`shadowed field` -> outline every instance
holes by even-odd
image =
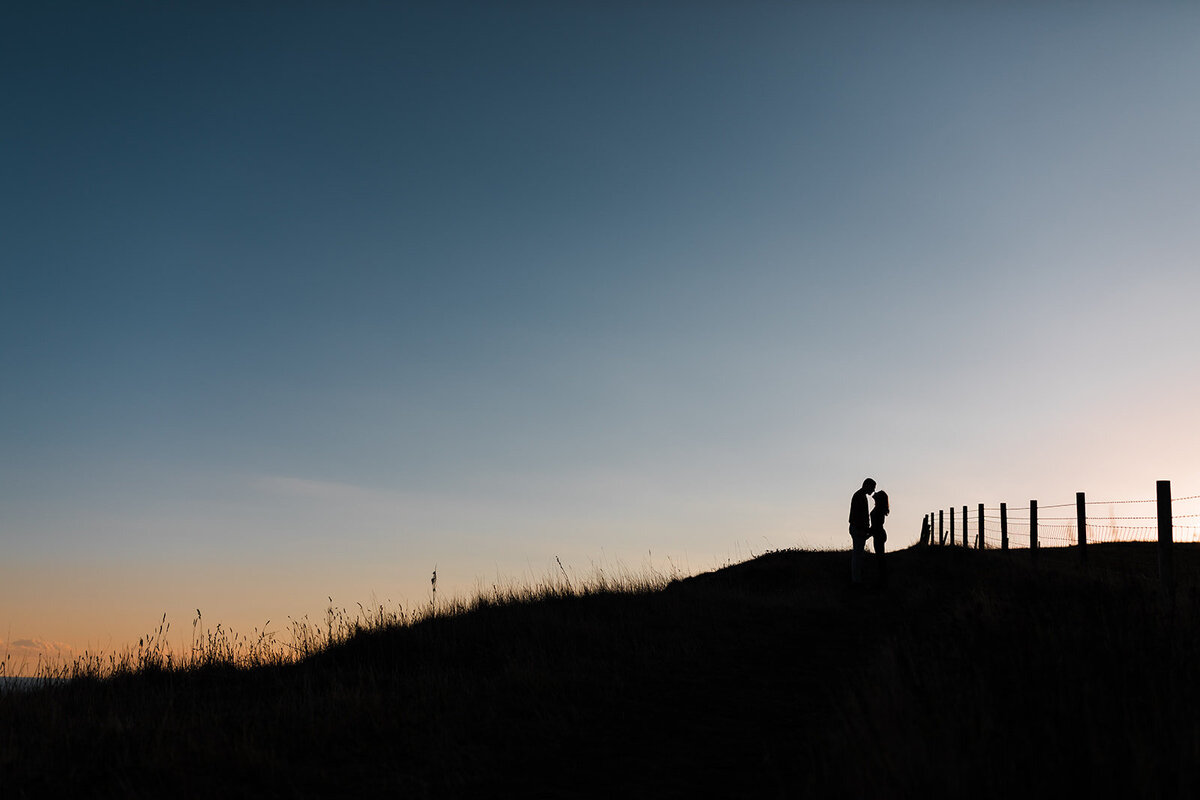
[[[326,796],[349,793],[413,797],[494,796],[503,792],[535,797],[684,796],[937,796],[1100,791],[1136,797],[1193,796],[1200,787],[1200,688],[1193,676],[1200,661],[1200,550],[1176,546],[1177,593],[1170,602],[1157,586],[1155,545],[1093,545],[1086,569],[1069,550],[1043,550],[1034,566],[1027,551],[981,553],[944,547],[891,554],[891,585],[884,591],[851,592],[846,553],[783,551],[663,586],[595,587],[580,595],[557,590],[476,602],[437,616],[360,628],[299,663],[244,667],[233,655],[169,669],[152,659],[139,669],[0,697],[0,791],[6,798],[73,793],[107,796]]]

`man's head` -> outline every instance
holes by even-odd
[[[875,480],[871,478],[864,479],[862,486],[863,490],[868,494],[872,494],[876,488],[876,484]]]

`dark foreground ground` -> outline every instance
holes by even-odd
[[[1086,570],[1069,551],[1044,550],[1034,566],[1027,551],[981,553],[947,548],[902,551],[891,556],[891,585],[881,592],[850,592],[845,553],[780,551],[643,594],[603,594],[479,608],[459,616],[366,633],[299,666],[155,672],[0,696],[0,796],[257,797],[393,796],[398,797],[1000,797],[1095,793],[1128,797],[1193,797],[1200,788],[1200,550],[1176,546],[1177,590],[1173,603],[1159,589],[1154,545],[1093,545]]]

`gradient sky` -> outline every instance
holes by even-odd
[[[0,28],[0,205],[0,637],[13,652],[124,645],[168,618],[186,632],[195,609],[239,631],[362,601],[426,602],[435,565],[441,593],[544,575],[557,567],[702,570],[773,547],[845,547],[848,497],[868,474],[891,494],[893,543],[914,541],[924,512],[954,504],[1073,500],[1074,493],[1149,498],[1159,477],[1200,494],[1197,345],[1200,340],[1200,9],[1191,3],[588,3],[8,4]]]

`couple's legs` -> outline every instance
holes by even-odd
[[[852,583],[859,584],[863,582],[863,563],[865,559],[865,545],[867,537],[866,532],[851,525],[849,530],[853,543],[850,566]]]
[[[873,536],[875,554],[877,561],[878,583],[882,585],[886,584],[887,578],[886,566],[887,562],[885,556],[886,548],[885,544],[886,540],[886,534]]]

